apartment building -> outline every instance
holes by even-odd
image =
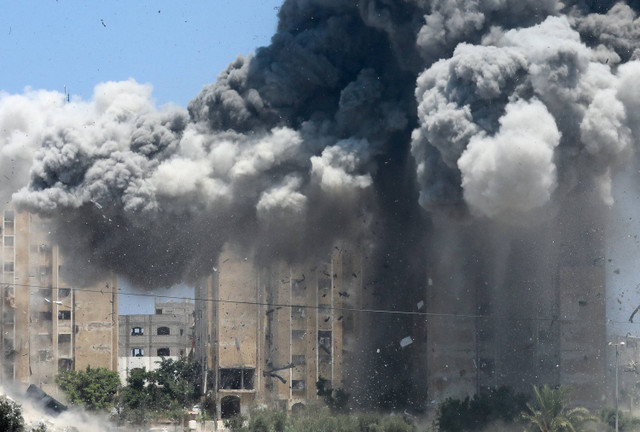
[[[56,373],[65,370],[81,370],[89,366],[116,370],[118,337],[117,328],[117,279],[110,276],[91,285],[74,285],[64,280],[64,260],[57,245],[53,244],[47,235],[50,230],[47,221],[29,213],[17,212],[10,208],[2,210],[0,245],[2,263],[1,274],[2,288],[0,342],[2,361],[1,383],[27,386],[34,383],[50,394],[59,395],[54,382]]]
[[[427,275],[425,301],[430,315],[425,323],[427,342],[423,352],[427,373],[428,400],[434,404],[448,397],[463,397],[501,386],[508,386],[519,392],[530,393],[533,385],[561,385],[571,387],[573,402],[589,408],[599,408],[609,395],[606,379],[607,355],[605,297],[605,234],[601,208],[567,200],[556,219],[532,228],[519,228],[516,234],[497,240],[489,228],[480,226],[454,227],[459,244],[449,244],[446,252],[434,255]],[[439,231],[445,237],[450,226]],[[453,260],[447,253],[456,253]]]
[[[346,386],[345,363],[349,362],[350,342],[355,338],[345,338],[345,332],[352,332],[354,320],[353,311],[344,309],[354,306],[361,288],[361,279],[353,276],[361,273],[361,265],[358,254],[354,251],[338,248],[322,262],[294,266],[283,263],[261,267],[229,246],[223,252],[212,276],[196,288],[196,356],[206,368],[206,392],[215,395],[219,416],[224,419],[239,413],[245,414],[251,404],[261,404],[282,409],[295,409],[317,399],[316,383],[321,379],[326,380],[326,387],[338,389]]]
[[[155,301],[155,314],[146,314],[124,315],[119,316],[119,347],[118,370],[122,382],[126,384],[126,378],[131,369],[144,367],[148,370],[156,370],[162,358],[177,360],[182,358],[191,356],[193,349],[194,303],[189,300],[160,302]]]

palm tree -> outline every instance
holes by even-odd
[[[553,389],[546,384],[542,387],[538,387],[534,386],[535,402],[535,406],[527,403],[528,412],[523,412],[523,417],[525,421],[529,423],[529,430],[533,432],[577,432],[581,430],[581,426],[586,422],[596,420],[586,408],[577,408],[567,409],[565,405],[565,400],[569,392],[569,388],[563,387]]]

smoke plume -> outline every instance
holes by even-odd
[[[611,180],[618,167],[634,155],[640,134],[640,111],[638,2],[599,1],[441,0],[286,0],[279,11],[279,26],[269,45],[246,57],[240,55],[189,103],[187,110],[176,106],[155,107],[151,100],[152,88],[134,81],[98,83],[90,101],[73,98],[67,103],[62,93],[30,90],[20,95],[0,94],[1,198],[23,209],[51,217],[55,223],[54,235],[64,247],[74,274],[86,277],[102,269],[114,270],[140,285],[156,288],[209,275],[222,245],[231,240],[255,251],[259,259],[303,260],[311,254],[325,255],[339,238],[370,245],[371,279],[385,288],[375,301],[389,308],[407,307],[425,280],[425,263],[440,247],[430,242],[450,235],[432,230],[460,222],[519,237],[518,226],[527,231],[560,215],[566,200],[582,196],[611,205]],[[483,275],[501,267],[488,258]],[[408,323],[393,322],[400,337]],[[445,224],[442,216],[455,215]]]

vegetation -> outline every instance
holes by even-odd
[[[85,371],[65,371],[56,376],[55,382],[65,393],[70,403],[84,406],[87,410],[91,411],[106,410],[112,407],[117,392],[120,385],[120,380],[117,372],[109,370],[105,368],[92,368],[89,365]]]
[[[618,420],[620,432],[627,432],[636,431],[640,429],[640,419],[629,415],[622,412],[619,412]],[[606,424],[609,428],[609,430],[615,430],[615,408],[611,407],[607,407],[602,410],[600,414],[600,418],[604,424]]]
[[[507,423],[512,423],[518,419],[522,411],[526,409],[527,396],[520,394],[515,394],[511,388],[501,387],[471,398],[459,399],[449,398],[440,404],[437,415],[437,424],[441,432],[456,432],[481,430],[493,422],[500,421]]]
[[[529,426],[529,431],[542,432],[577,432],[583,430],[585,425],[589,422],[598,420],[590,415],[589,411],[583,408],[567,408],[566,401],[569,391],[567,387],[562,387],[554,389],[546,385],[542,387],[534,387],[535,405],[527,404],[528,412],[523,413],[523,418]]]
[[[147,371],[143,368],[131,370],[127,379],[127,386],[121,389],[116,407],[121,421],[127,421],[134,424],[143,424],[151,420],[159,418],[168,418],[175,421],[181,420],[186,415],[186,411],[200,400],[200,369],[197,363],[182,359],[178,360],[162,359],[158,369],[154,371]]]
[[[7,432],[24,432],[24,422],[20,405],[4,397],[0,397],[0,431]]]
[[[225,426],[234,432],[359,432],[417,432],[417,427],[398,415],[384,415],[374,413],[336,414],[327,407],[323,406],[311,406],[300,412],[288,415],[284,412],[265,409],[252,409],[250,415],[250,419],[247,423],[245,418],[239,415],[225,422]]]

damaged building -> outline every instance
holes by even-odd
[[[361,265],[358,253],[338,248],[322,262],[304,265],[273,264],[262,266],[228,246],[220,257],[211,277],[196,288],[196,357],[206,368],[206,393],[215,395],[219,418],[225,419],[239,413],[246,414],[252,404],[261,404],[285,410],[297,409],[318,398],[316,383],[322,379],[326,389],[351,388],[345,369],[355,345],[354,331],[358,317],[351,309],[356,305],[361,286]]]
[[[2,265],[1,270],[2,288],[0,342],[2,355],[0,383],[4,385],[15,384],[26,387],[32,384],[57,397],[59,393],[55,385],[55,376],[62,370],[82,370],[89,366],[117,370],[117,356],[118,336],[117,329],[118,293],[116,277],[109,277],[90,285],[78,285],[65,282],[64,260],[59,249],[49,238],[50,227],[47,221],[29,213],[15,211],[11,208],[5,208],[2,213],[1,236]]]
[[[439,232],[453,241],[433,259],[426,281],[426,304],[429,315],[425,321],[427,344],[421,359],[428,367],[428,400],[432,405],[448,397],[463,397],[501,386],[508,386],[519,392],[530,393],[533,385],[561,385],[573,388],[572,399],[577,405],[598,409],[610,394],[606,381],[607,355],[605,296],[605,234],[601,208],[597,206],[584,206],[576,212],[575,202],[569,201],[557,219],[532,229],[515,229],[497,239],[489,225],[480,223],[460,227],[454,235],[444,227]],[[451,261],[449,254],[465,257]]]

